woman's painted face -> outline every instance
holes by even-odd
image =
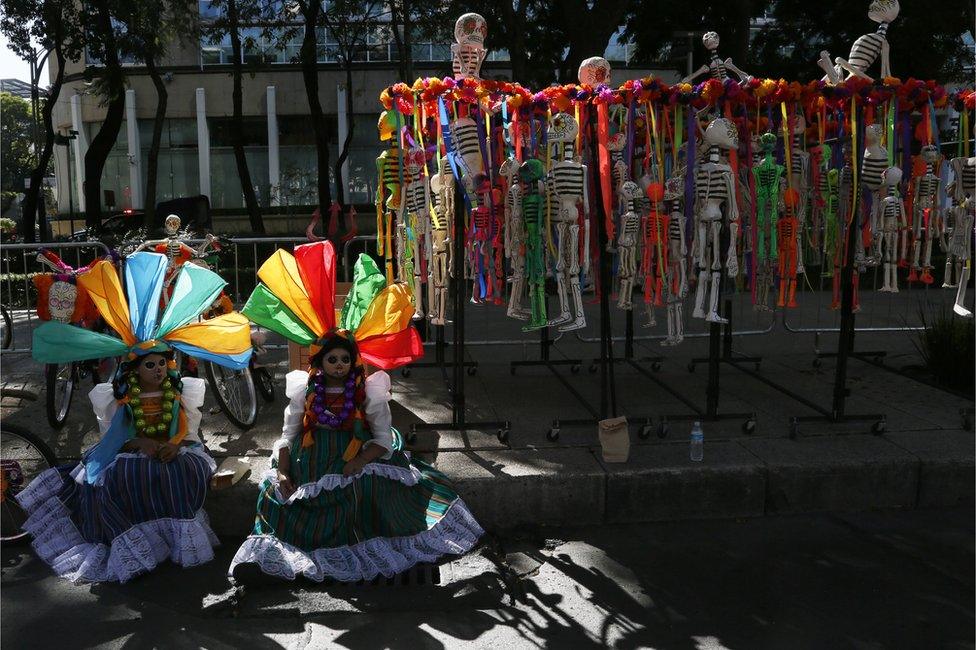
[[[327,377],[334,379],[345,379],[350,371],[352,360],[348,351],[340,348],[336,348],[325,353],[322,358],[322,368]]]
[[[142,388],[160,386],[166,375],[167,360],[164,356],[157,354],[151,354],[144,357],[139,361],[137,369],[140,382]]]

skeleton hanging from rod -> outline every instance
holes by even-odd
[[[169,214],[164,221],[164,230],[167,236],[163,239],[149,240],[139,245],[132,253],[150,249],[155,252],[165,254],[168,263],[164,283],[162,298],[164,304],[168,303],[171,294],[170,287],[178,275],[179,269],[183,264],[192,260],[202,258],[208,248],[218,240],[214,234],[207,234],[201,244],[195,249],[184,243],[183,239],[189,238],[190,232],[180,232],[181,226],[181,218],[174,214]]]
[[[959,157],[949,160],[953,174],[953,178],[946,190],[954,203],[950,211],[951,225],[951,234],[949,239],[943,288],[957,287],[957,293],[953,309],[954,313],[962,317],[972,317],[972,312],[964,306],[966,290],[971,271],[972,244],[976,219],[976,157]],[[956,280],[953,284],[953,268],[956,273]]]
[[[883,285],[880,292],[898,292],[897,280],[898,236],[900,231],[907,227],[907,221],[904,203],[898,195],[898,186],[902,178],[902,173],[899,167],[888,167],[882,174],[882,185],[886,195],[873,206],[875,212],[872,221],[880,224],[880,259],[883,265]]]
[[[456,20],[454,34],[456,43],[451,45],[453,74],[455,78],[467,78],[480,79],[480,69],[488,51],[484,47],[484,41],[487,35],[487,24],[484,18],[476,13],[466,13]]]
[[[547,177],[547,188],[556,204],[551,219],[555,227],[557,239],[557,256],[555,268],[560,308],[559,316],[549,321],[549,325],[558,327],[559,331],[570,331],[585,327],[580,275],[588,275],[589,256],[585,254],[583,265],[579,264],[580,236],[579,214],[582,207],[584,240],[583,250],[589,252],[589,204],[587,186],[587,167],[574,158],[574,145],[579,129],[576,119],[567,113],[558,113],[551,118],[547,141],[556,148],[556,161],[551,164]]]
[[[796,208],[796,216],[798,220],[797,239],[798,262],[796,272],[802,275],[805,271],[803,234],[807,227],[806,219],[807,203],[809,199],[810,154],[803,149],[806,129],[806,121],[802,114],[797,114],[791,132],[791,155],[790,186],[798,192],[799,198]]]
[[[781,183],[785,167],[776,163],[773,154],[777,139],[774,133],[765,133],[760,138],[761,162],[753,166],[752,171],[755,180],[756,196],[756,244],[757,250],[753,252],[756,266],[756,295],[754,307],[757,310],[770,310],[768,295],[773,283],[773,267],[778,253],[777,242],[777,224],[779,208],[781,200]]]
[[[425,256],[430,255],[426,245],[430,230],[430,215],[429,208],[431,200],[429,184],[424,173],[426,159],[424,150],[419,147],[410,147],[404,158],[404,173],[405,183],[398,221],[398,229],[403,228],[403,236],[409,249],[405,253],[405,267],[401,275],[403,280],[412,283],[415,308],[414,319],[418,320],[424,318],[423,301],[423,281],[422,272]]]
[[[888,150],[881,144],[882,128],[880,124],[871,124],[865,130],[865,148],[862,160],[860,179],[864,190],[862,198],[869,197],[872,206],[883,198],[882,189],[883,184],[882,175],[888,165]],[[865,240],[871,242],[870,258],[865,259],[862,245],[857,246],[855,262],[858,266],[869,265],[873,266],[879,264],[879,255],[881,235],[879,228],[880,224],[876,220],[880,213],[872,209],[871,218],[866,225],[864,234]]]
[[[433,325],[445,325],[446,319],[449,278],[453,275],[453,253],[451,241],[454,213],[454,178],[446,159],[441,159],[438,173],[431,175],[429,186],[431,202],[430,218],[431,244],[428,285],[428,315]]]
[[[718,49],[721,40],[717,32],[711,31],[705,33],[702,37],[702,41],[709,54],[709,62],[701,67],[692,74],[682,79],[680,83],[689,83],[698,77],[707,73],[713,78],[724,82],[728,77],[728,71],[735,73],[739,78],[740,82],[747,82],[753,78],[733,64],[731,57],[722,61],[718,55]]]
[[[619,198],[623,207],[619,225],[617,244],[619,289],[617,307],[629,311],[632,307],[632,295],[637,269],[637,253],[641,221],[637,205],[643,194],[638,184],[632,181],[625,181],[621,187]]]
[[[738,133],[733,123],[723,118],[715,118],[707,127],[704,136],[704,144],[708,147],[707,162],[698,165],[695,171],[695,202],[694,211],[697,232],[695,258],[699,273],[695,307],[693,316],[710,322],[723,323],[728,321],[718,315],[718,303],[723,263],[730,278],[738,276],[738,264],[736,246],[739,224],[738,206],[735,197],[734,176],[726,157],[727,152],[738,147]],[[724,237],[728,237],[728,247],[723,252],[722,245]],[[706,295],[710,291],[707,310],[705,305]]]
[[[891,76],[889,51],[889,46],[886,36],[888,25],[897,18],[900,9],[898,0],[873,0],[869,6],[868,18],[879,24],[876,32],[865,34],[857,38],[852,46],[847,60],[837,57],[832,65],[828,51],[821,51],[818,63],[826,74],[822,80],[835,85],[852,75],[873,81],[865,72],[880,56],[881,78],[884,79]],[[843,77],[845,71],[847,76]]]
[[[935,281],[932,273],[931,256],[933,239],[938,238],[942,241],[942,209],[939,190],[940,180],[936,170],[941,159],[937,146],[927,145],[920,150],[920,158],[925,164],[925,170],[923,174],[912,179],[912,232],[913,246],[911,267],[909,281],[919,280],[925,284],[931,284]],[[902,238],[902,252],[901,259],[905,259],[908,236]]]
[[[829,168],[832,151],[828,144],[821,144],[811,148],[811,161],[813,194],[811,216],[815,231],[822,231],[822,264],[824,277],[832,277],[834,273],[834,258],[839,242],[839,228],[837,216],[839,170]]]
[[[528,325],[522,328],[525,332],[547,326],[545,288],[546,268],[543,232],[545,228],[545,189],[544,185],[545,171],[543,163],[539,159],[531,158],[519,166],[519,184],[521,188],[525,246],[525,267],[530,307],[530,317]]]
[[[392,223],[392,215],[399,213],[401,197],[401,163],[400,136],[395,124],[395,116],[392,111],[382,111],[377,124],[380,141],[389,143],[389,147],[376,158],[378,184],[375,199],[377,219],[377,254],[385,259],[385,270],[388,281],[393,279],[393,249],[394,227]]]
[[[500,175],[506,180],[507,188],[504,206],[505,213],[504,240],[505,255],[509,258],[512,270],[511,285],[507,315],[512,318],[523,320],[529,320],[530,312],[524,305],[526,293],[526,250],[525,229],[522,216],[522,192],[519,180],[519,162],[513,157],[508,157],[502,163],[499,170]]]
[[[683,301],[687,295],[688,286],[686,269],[688,252],[685,238],[684,191],[685,175],[687,171],[685,161],[680,157],[666,183],[664,197],[670,215],[668,221],[668,266],[664,285],[666,294],[668,332],[666,338],[661,342],[661,346],[672,346],[681,343],[683,339]]]
[[[655,307],[664,305],[664,286],[669,266],[668,256],[669,250],[669,218],[664,208],[664,184],[657,182],[650,182],[643,191],[648,203],[648,208],[642,219],[642,250],[641,271],[644,303],[647,313],[646,327],[656,326]]]
[[[468,269],[465,277],[472,280],[472,301],[476,302],[480,300],[485,267],[482,256],[484,251],[483,238],[487,236],[487,227],[481,229],[478,224],[486,227],[490,220],[490,210],[487,204],[482,207],[484,184],[488,182],[480,144],[478,124],[470,117],[459,117],[450,124],[454,147],[461,170],[461,180],[471,206],[470,222],[466,231],[466,258],[464,266]]]
[[[800,223],[797,214],[800,193],[793,187],[786,189],[783,194],[783,211],[776,224],[778,239],[777,243],[778,247],[777,261],[779,280],[779,293],[777,306],[793,308],[798,306],[795,299],[797,270],[799,262],[799,241],[796,235]]]

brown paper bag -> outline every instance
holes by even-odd
[[[604,462],[611,463],[622,463],[628,460],[630,447],[629,430],[626,417],[622,416],[615,418],[602,420],[598,422],[599,439],[602,447],[602,454]]]

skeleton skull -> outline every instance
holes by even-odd
[[[624,151],[626,144],[626,136],[622,133],[616,133],[608,139],[607,147],[610,152],[620,152]]]
[[[720,40],[719,34],[713,31],[709,31],[704,34],[702,38],[703,45],[708,51],[712,52],[717,50],[719,46]]]
[[[729,150],[738,148],[739,139],[737,130],[734,124],[730,121],[724,118],[716,118],[710,123],[706,129],[704,139],[706,144],[710,146],[717,146],[721,148]]]
[[[417,176],[424,167],[425,159],[425,153],[423,149],[419,147],[411,147],[405,156],[404,165],[406,171],[413,176]]]
[[[165,219],[164,225],[166,233],[171,237],[176,235],[179,231],[181,225],[181,221],[179,216],[171,214]]]
[[[873,0],[869,6],[868,15],[872,21],[880,23],[890,23],[899,15],[900,8],[898,0]]]
[[[379,132],[379,137],[381,141],[386,141],[392,139],[396,128],[394,121],[394,117],[390,111],[383,111],[378,118],[377,128]]]
[[[483,46],[487,33],[487,24],[484,18],[480,15],[476,13],[465,13],[456,22],[454,33],[455,39],[458,44]]]
[[[902,176],[902,172],[900,168],[893,166],[885,169],[882,173],[882,184],[888,187],[892,187],[896,186],[901,182]]]
[[[633,201],[639,199],[642,195],[641,187],[636,183],[632,181],[627,181],[622,184],[620,191],[622,198],[626,201]]]
[[[534,158],[526,161],[519,166],[519,178],[522,184],[526,185],[537,182],[543,179],[545,172],[543,164],[540,160]]]
[[[557,113],[552,117],[548,133],[548,137],[551,142],[556,142],[565,143],[572,142],[576,139],[579,130],[578,125],[574,117],[567,113]]]
[[[882,133],[882,127],[878,124],[870,124],[865,131],[865,137],[866,145],[869,146],[877,145],[880,141]]]
[[[938,161],[939,155],[939,151],[937,147],[933,145],[924,145],[920,151],[920,155],[923,161],[928,164],[934,164]]]
[[[611,80],[611,68],[609,62],[602,57],[590,57],[582,62],[578,71],[578,77],[581,85],[596,86],[602,84],[609,84]]]
[[[54,281],[50,287],[48,297],[48,306],[52,319],[61,322],[68,322],[74,310],[77,296],[77,289],[75,285],[69,282],[61,281]]]

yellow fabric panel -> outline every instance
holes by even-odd
[[[373,336],[396,333],[401,331],[408,327],[414,312],[412,304],[412,293],[407,284],[403,283],[394,283],[380,291],[370,304],[355,334],[356,340],[363,340]]]
[[[164,340],[181,342],[201,348],[216,354],[241,354],[251,347],[249,320],[237,311],[211,319],[196,323],[192,323],[178,329],[164,336]]]
[[[85,290],[108,325],[117,332],[125,343],[130,346],[136,344],[136,338],[132,332],[127,301],[117,272],[113,264],[105,260],[97,262],[88,272],[82,274],[77,277],[77,284]]]
[[[276,296],[318,336],[325,335],[324,327],[310,300],[302,281],[295,257],[285,250],[279,249],[261,266],[258,272],[258,276],[271,292]]]

